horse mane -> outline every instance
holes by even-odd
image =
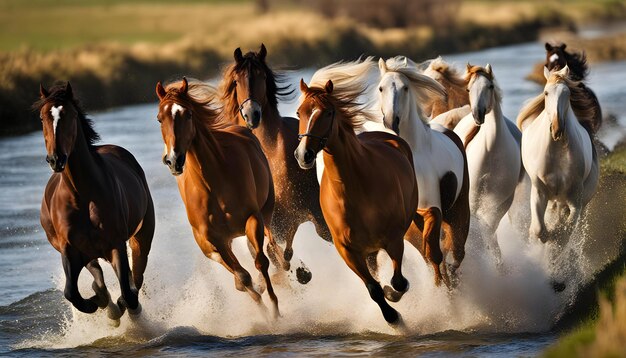
[[[422,105],[424,103],[430,103],[433,101],[440,101],[447,102],[447,93],[444,87],[437,81],[421,73],[420,72],[415,64],[411,64],[405,56],[396,56],[386,60],[387,71],[391,72],[395,72],[405,76],[409,81],[412,92],[414,94],[421,119],[426,122],[426,116],[423,112]]]
[[[587,61],[586,54],[584,51],[576,52],[568,52],[565,48],[565,44],[561,43],[561,44],[554,46],[552,53],[556,53],[556,51],[561,50],[565,58],[567,65],[570,70],[570,75],[574,81],[583,81],[587,76],[589,71]],[[561,68],[558,68],[559,71]]]
[[[546,84],[555,84],[561,82],[565,84],[570,89],[570,105],[579,122],[592,137],[594,133],[592,121],[599,115],[597,112],[599,108],[596,104],[595,99],[589,96],[585,91],[585,87],[581,86],[581,82],[555,72],[551,72]],[[545,108],[545,95],[542,93],[537,96],[526,103],[518,115],[517,122],[518,127],[522,130],[524,123],[528,120],[535,120]]]
[[[225,68],[222,80],[219,86],[219,91],[221,94],[221,99],[224,104],[224,110],[223,114],[233,118],[239,115],[239,110],[240,106],[237,100],[235,79],[237,75],[245,72],[251,73],[253,68],[258,68],[266,75],[266,93],[267,101],[271,109],[278,113],[278,101],[288,101],[293,100],[294,90],[288,82],[288,79],[285,73],[273,71],[259,55],[257,52],[250,51],[245,54],[240,62],[236,62],[229,65]]]
[[[469,104],[468,96],[466,91],[467,81],[458,70],[451,66],[440,56],[430,61],[429,68],[437,72],[441,75],[439,78],[440,82],[447,91],[448,93],[449,99],[456,98],[462,98],[464,103],[462,104]]]
[[[165,86],[166,94],[163,100],[170,99],[191,109],[193,114],[192,118],[204,128],[211,130],[223,129],[232,125],[225,117],[218,115],[218,108],[215,108],[214,101],[217,96],[217,92],[216,88],[196,79],[188,79],[188,88],[186,94],[179,91],[182,84],[182,80],[175,81],[170,83]]]
[[[368,57],[346,62],[337,62],[317,70],[313,75],[308,86],[323,89],[328,80],[332,80],[333,84],[333,90],[332,95],[336,100],[336,108],[342,108],[347,118],[352,118],[352,122],[351,127],[355,128],[361,126],[364,122],[369,121],[379,122],[380,109],[376,106],[376,102],[364,98],[371,94],[371,89],[377,84],[379,75],[377,66],[372,56]],[[305,97],[303,93],[298,102],[302,103]]]
[[[87,116],[79,101],[73,95],[73,93],[67,93],[67,88],[65,84],[56,84],[49,89],[49,94],[47,97],[40,99],[33,104],[32,109],[39,112],[43,106],[48,103],[52,103],[67,102],[71,103],[77,112],[81,128],[89,149],[90,151],[94,151],[96,149],[95,145],[100,139],[100,137],[93,127],[93,120]]]

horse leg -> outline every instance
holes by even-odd
[[[442,219],[442,214],[439,208],[433,207],[426,209],[418,209],[418,213],[424,218],[424,228],[423,235],[424,239],[423,243],[424,247],[423,250],[426,260],[431,263],[435,273],[434,278],[436,286],[439,286],[442,279],[447,286],[449,285],[448,278],[443,276],[440,269],[440,265],[443,260],[443,255],[441,251],[440,244],[441,227]]]
[[[270,230],[277,239],[277,242],[285,241],[286,245],[283,253],[283,257],[286,262],[286,266],[285,270],[290,270],[290,264],[293,254],[293,242],[295,234],[300,223],[300,220],[292,215],[288,215],[288,210],[287,210],[281,206],[276,206],[274,213]],[[273,252],[268,252],[273,264],[277,267],[282,267],[278,261],[278,257],[273,257],[275,253]]]
[[[95,279],[92,284],[92,288],[96,294],[97,299],[98,301],[96,302],[99,308],[106,308],[110,299],[110,295],[105,284],[102,269],[99,264],[98,259],[94,259],[85,266]]]
[[[358,275],[365,284],[371,298],[371,299],[377,303],[386,321],[391,324],[398,324],[400,317],[397,311],[386,302],[384,292],[379,283],[371,275],[368,269],[365,255],[360,253],[360,255],[350,251],[348,247],[335,244],[340,255],[344,260],[350,269]]]
[[[98,308],[98,297],[94,296],[88,299],[84,299],[81,295],[78,289],[78,280],[80,273],[84,266],[82,255],[74,249],[69,246],[67,246],[62,254],[62,262],[66,279],[64,291],[64,295],[67,300],[70,301],[75,308],[84,313],[94,313]]]
[[[122,313],[127,309],[129,310],[129,314],[134,315],[138,315],[141,311],[141,307],[139,303],[137,291],[131,289],[130,280],[130,270],[126,247],[125,243],[112,250],[112,259],[111,263],[120,284],[121,296],[118,298],[117,303]]]
[[[409,288],[409,282],[402,274],[401,269],[404,247],[404,242],[398,235],[398,239],[394,240],[387,245],[386,250],[392,261],[394,272],[391,281],[391,286],[385,286],[383,290],[386,299],[392,302],[397,302],[402,298],[403,294],[407,292]]]
[[[141,229],[132,237],[130,238],[129,243],[131,249],[132,261],[132,278],[134,285],[137,290],[141,289],[144,279],[143,273],[144,274],[148,258],[155,229],[154,209],[151,200],[146,214],[144,217]]]
[[[424,221],[423,217],[416,213],[412,222],[404,236],[404,240],[408,241],[411,245],[417,249],[424,258],[426,257],[424,250],[424,236],[423,238]]]
[[[269,265],[269,261],[263,252],[264,228],[265,228],[262,217],[259,215],[252,215],[247,219],[245,232],[249,241],[254,247],[256,251],[255,266],[260,273],[262,274],[267,287],[267,291],[274,306],[274,318],[280,316],[277,297],[275,294],[268,272]]]
[[[268,237],[268,254],[271,258],[272,261],[277,268],[281,268],[285,271],[288,271],[290,268],[290,262],[284,258],[285,255],[283,250],[280,246],[276,241],[269,227],[265,226],[264,229],[264,235]]]
[[[325,220],[320,206],[317,205],[310,209],[311,219],[315,226],[317,232],[320,237],[324,240],[328,242],[332,242],[332,236],[329,228]]]
[[[531,238],[536,238],[540,240],[544,243],[547,241],[547,234],[544,220],[546,207],[548,202],[545,194],[543,188],[539,188],[539,183],[533,183],[531,190],[531,223],[529,231]]]

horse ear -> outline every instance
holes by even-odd
[[[262,42],[259,52],[259,57],[262,61],[266,61],[265,60],[267,54],[267,51],[265,46]]]
[[[491,76],[493,76],[492,68],[490,64],[488,63],[485,68],[486,72]]]
[[[166,92],[161,82],[159,81],[156,86],[156,93],[160,100],[161,100],[165,97],[166,93]]]
[[[468,62],[466,66],[466,71],[468,74],[471,70],[473,66]]]
[[[408,59],[405,55],[403,63],[404,67],[408,67]]]
[[[567,45],[564,43],[562,44],[561,44],[559,48],[564,51],[565,50]]]
[[[65,88],[66,96],[69,98],[73,98],[73,91],[70,83],[69,80],[66,84]]]
[[[187,77],[183,77],[181,86],[179,91],[184,94],[186,94],[188,90],[188,82],[186,78]]]
[[[543,71],[544,76],[547,81],[550,75],[550,72],[547,66],[544,66]]]
[[[558,72],[559,75],[565,78],[568,78],[569,76],[570,70],[567,64],[566,65],[566,66]]]
[[[325,85],[325,90],[327,94],[331,94],[333,90],[333,82],[329,79]]]
[[[234,52],[234,58],[237,64],[243,61],[243,56],[242,51],[240,47],[238,47]]]
[[[47,98],[48,97],[50,93],[49,92],[43,85],[44,84],[40,84],[40,98],[43,99]]]
[[[309,88],[305,82],[304,79],[301,78],[300,85],[300,89],[302,93],[307,93],[309,90]]]
[[[545,45],[546,52],[547,50],[548,52],[552,50],[553,48],[553,47],[550,43],[546,42]]]
[[[379,63],[378,61],[379,68],[381,72],[381,74],[383,74],[387,72],[387,68],[385,60],[381,57],[380,59],[379,57]]]

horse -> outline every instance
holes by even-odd
[[[481,67],[468,64],[466,77],[472,113],[463,118],[458,125],[454,128],[454,132],[462,139],[466,149],[470,180],[470,210],[484,226],[490,247],[495,254],[498,264],[501,264],[501,254],[497,240],[496,231],[500,221],[512,204],[518,184],[526,175],[521,161],[520,146],[511,131],[511,126],[507,126],[508,120],[504,117],[501,107],[502,93],[496,82],[491,66]],[[521,136],[519,130],[515,128],[517,136]]]
[[[576,101],[572,102],[572,110],[576,111],[578,120],[583,127],[594,136],[598,131],[602,123],[602,109],[597,97],[590,88],[586,86],[584,82],[589,72],[587,64],[587,58],[584,52],[576,53],[565,52],[566,44],[561,44],[557,46],[553,46],[546,42],[546,62],[544,67],[551,71],[557,71],[561,70],[567,66],[571,79],[577,83],[581,90],[589,99],[588,101]],[[528,119],[520,115],[517,119],[518,128],[522,129],[522,124]],[[533,110],[527,113],[539,114],[542,110]],[[534,101],[535,105],[543,105],[544,101]],[[583,108],[579,107],[579,103],[583,103],[590,108]]]
[[[437,99],[426,101],[423,105],[424,113],[428,115],[434,121],[435,118],[445,113],[450,112],[447,116],[441,116],[447,119],[435,121],[447,128],[452,130],[464,116],[470,113],[469,98],[466,88],[467,84],[461,73],[451,66],[440,56],[437,58],[425,61],[417,66],[423,74],[433,79],[439,83],[445,88],[447,96],[444,101]]]
[[[293,255],[293,240],[298,227],[303,222],[309,220],[313,222],[319,235],[325,240],[330,241],[331,237],[328,227],[324,220],[319,203],[319,185],[315,172],[301,170],[291,158],[298,145],[298,121],[294,118],[281,116],[277,107],[278,98],[287,98],[293,93],[288,86],[283,86],[284,78],[270,69],[266,62],[267,50],[263,44],[258,52],[249,52],[243,55],[241,49],[237,48],[234,53],[235,62],[225,69],[220,89],[225,110],[224,115],[235,124],[244,125],[253,130],[268,158],[271,171],[275,182],[276,204],[271,229],[279,242],[285,241],[284,259],[287,263],[285,269],[289,270],[289,263]],[[311,278],[311,274],[303,266],[296,270],[299,283],[306,284]]]
[[[524,128],[522,140],[522,160],[532,180],[531,201],[531,224],[529,232],[531,236],[545,242],[551,239],[568,238],[584,208],[593,196],[597,188],[599,175],[597,154],[593,142],[593,132],[581,123],[584,119],[593,116],[595,110],[594,101],[569,72],[567,64],[562,70],[550,72],[548,68],[544,67],[544,75],[547,81],[544,92],[525,105],[520,114],[524,118],[533,118]],[[556,219],[556,224],[551,231],[546,228],[545,217],[548,210]],[[548,208],[549,201],[554,204]]]
[[[379,96],[384,124],[407,142],[411,148],[415,173],[419,189],[418,213],[424,218],[423,229],[424,240],[434,246],[439,246],[441,241],[444,258],[440,266],[435,267],[435,282],[438,286],[442,278],[449,286],[445,257],[450,254],[453,260],[450,271],[454,274],[460,265],[465,255],[464,247],[469,230],[470,219],[469,198],[469,178],[467,160],[462,141],[453,131],[437,125],[429,126],[428,121],[422,110],[421,103],[433,103],[433,98],[446,98],[445,89],[436,81],[420,73],[416,67],[409,65],[404,56],[398,56],[385,61],[381,58],[379,62],[380,75]],[[435,265],[432,258],[424,256],[426,260]],[[422,245],[416,244],[417,249],[422,251]]]
[[[278,302],[268,273],[269,261],[263,251],[264,235],[268,234],[269,242],[268,251],[279,250],[267,226],[271,223],[274,204],[274,187],[270,167],[259,142],[249,129],[227,122],[213,107],[213,100],[216,95],[214,89],[199,81],[188,82],[184,76],[182,80],[163,87],[160,81],[156,86],[156,93],[159,99],[159,111],[157,117],[160,125],[165,148],[163,163],[169,167],[171,174],[175,176],[179,189],[196,242],[205,256],[221,264],[234,275],[236,288],[240,291],[246,291],[265,313],[266,309],[261,297],[262,289],[256,290],[249,274],[241,265],[232,251],[231,246],[232,239],[245,234],[254,252],[255,266],[265,282],[269,296],[273,304],[275,317],[279,315]]]
[[[69,82],[65,85],[56,85],[49,90],[40,85],[40,99],[32,105],[40,114],[47,153],[46,160],[53,172],[46,186],[40,212],[40,221],[49,242],[61,255],[65,276],[64,296],[80,312],[93,313],[99,308],[107,308],[109,318],[115,321],[116,326],[127,308],[132,318],[142,312],[137,293],[142,285],[155,228],[154,206],[143,170],[131,153],[121,147],[113,145],[95,145],[100,138],[75,96]],[[98,258],[110,262],[119,281],[121,292],[116,304],[112,303]],[[85,266],[94,278],[92,285],[95,295],[85,300],[79,291],[77,282],[81,271]],[[132,256],[132,271],[129,264],[127,253],[128,240]]]
[[[334,244],[339,254],[348,266],[364,283],[372,300],[377,303],[386,321],[391,324],[400,324],[400,317],[397,311],[388,304],[386,300],[397,302],[408,289],[409,285],[401,270],[404,247],[404,236],[411,223],[417,218],[418,188],[414,173],[411,149],[404,140],[390,133],[374,131],[355,134],[355,130],[361,123],[356,114],[364,107],[354,100],[362,89],[333,91],[333,82],[329,79],[325,84],[311,81],[311,88],[301,79],[300,88],[302,95],[297,113],[300,120],[300,143],[294,155],[300,168],[311,169],[315,164],[317,152],[323,151],[325,167],[322,179],[319,199],[325,219],[330,228]],[[383,248],[392,260],[394,272],[390,286],[381,287],[379,282],[370,273],[367,262],[368,258],[378,253]]]

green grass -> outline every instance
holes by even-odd
[[[626,174],[626,145],[624,147],[617,149],[601,162],[601,168],[606,171],[616,172],[617,173]]]
[[[592,343],[595,339],[595,321],[587,321],[587,322],[560,339],[558,344],[551,347],[543,354],[544,358],[553,358],[578,357],[581,347],[585,347]]]

